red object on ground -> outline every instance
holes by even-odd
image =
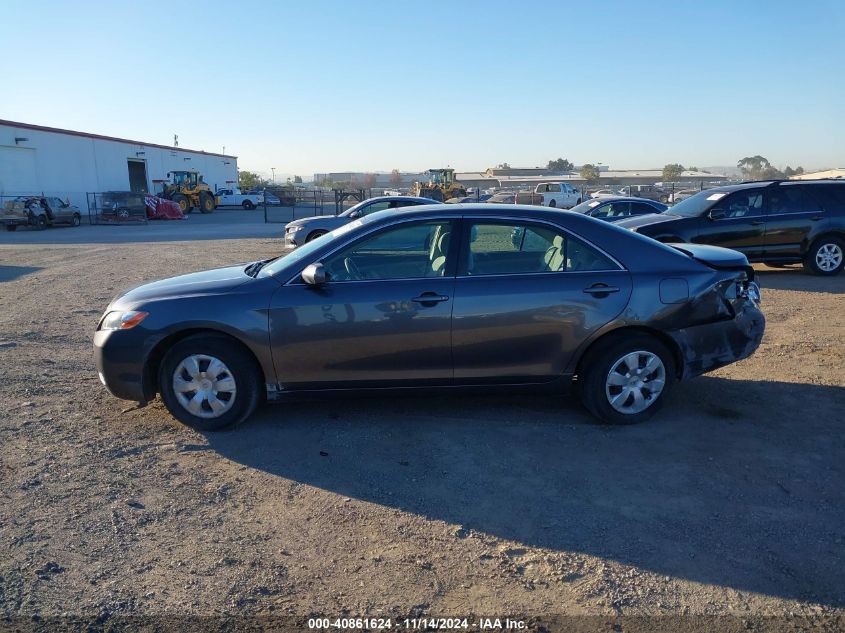
[[[160,219],[165,220],[182,219],[186,219],[179,206],[178,203],[155,196],[149,195],[145,195],[145,201],[146,211],[148,219]]]

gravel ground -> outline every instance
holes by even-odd
[[[109,396],[96,379],[91,344],[93,328],[107,302],[125,286],[175,273],[266,257],[278,250],[278,240],[260,239],[194,242],[0,245],[0,447],[2,475],[0,495],[0,615],[7,617],[248,614],[404,615],[701,615],[842,617],[845,612],[845,345],[845,276],[824,280],[793,270],[759,269],[769,330],[754,357],[677,387],[660,416],[642,426],[615,428],[593,424],[577,403],[562,398],[514,396],[321,400],[266,407],[237,431],[202,435],[174,422],[158,401],[141,410]]]

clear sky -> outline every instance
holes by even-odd
[[[0,0],[0,118],[168,144],[177,132],[182,147],[237,154],[240,168],[310,177],[315,171],[417,169],[450,165],[460,170],[478,170],[506,161],[513,166],[538,166],[560,156],[577,163],[599,162],[615,168],[660,167],[669,161],[698,166],[731,165],[745,155],[763,154],[778,166],[828,167],[845,165],[845,0],[777,1],[534,1],[530,0],[219,2],[117,2]]]

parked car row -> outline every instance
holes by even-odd
[[[727,247],[743,253],[749,260],[775,266],[800,263],[810,272],[822,275],[832,275],[841,272],[845,263],[845,182],[821,181],[786,181],[754,182],[718,187],[696,193],[663,212],[619,220],[618,225],[665,243],[696,243]]]

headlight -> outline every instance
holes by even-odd
[[[306,227],[299,225],[295,226],[287,227],[286,230],[287,233],[293,233],[298,232],[304,229]]]
[[[105,315],[100,326],[100,330],[120,330],[131,329],[140,323],[148,316],[148,312],[136,311],[112,311]]]
[[[761,301],[761,292],[758,284],[753,281],[742,283],[739,290],[739,296],[748,299],[758,305]]]

